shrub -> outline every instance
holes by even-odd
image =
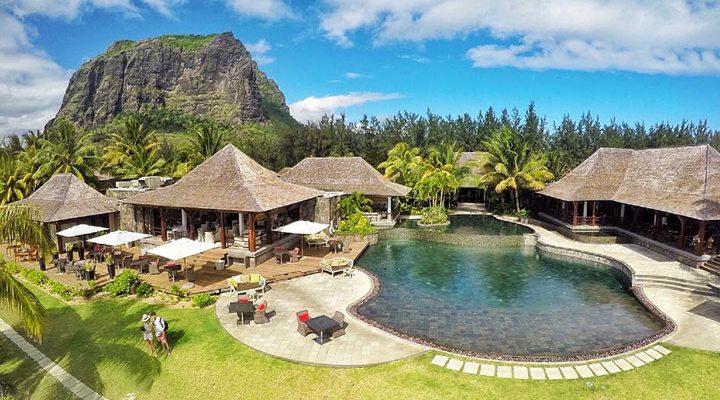
[[[75,297],[81,297],[85,294],[82,289],[76,289],[66,286],[61,283],[56,281],[50,280],[48,285],[49,285],[50,292],[58,295],[62,298],[67,301],[72,299]]]
[[[137,296],[142,298],[150,296],[154,291],[154,289],[149,283],[145,282],[141,282],[138,286],[136,290],[136,292]]]
[[[360,212],[355,212],[357,213],[352,214],[346,218],[342,219],[338,226],[336,233],[340,235],[345,234],[365,235],[374,233],[375,229],[370,223],[368,219]]]
[[[172,285],[170,290],[170,294],[173,295],[180,297],[187,297],[189,294],[189,290],[180,288],[176,285]]]
[[[191,303],[193,307],[203,308],[210,305],[215,303],[217,299],[208,293],[203,293],[198,295],[191,298]]]
[[[4,267],[9,274],[14,275],[19,273],[22,271],[22,267],[17,264],[16,262],[12,261],[7,261],[5,262],[4,263]]]
[[[421,217],[420,222],[423,224],[438,224],[447,223],[448,219],[447,213],[444,207],[437,206],[435,207],[429,207],[425,209]]]
[[[41,271],[33,269],[21,269],[21,273],[25,278],[27,280],[31,283],[37,285],[42,285],[46,283],[48,279]]]
[[[104,289],[106,292],[111,294],[115,296],[120,296],[130,294],[131,288],[139,282],[139,278],[137,274],[130,270],[126,270],[116,276],[113,282],[105,286]]]

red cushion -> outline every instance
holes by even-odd
[[[282,247],[277,247],[276,246],[275,251],[284,251],[284,248]]]
[[[309,315],[308,313],[304,313],[302,314],[301,314],[297,317],[299,318],[301,322],[305,322],[309,319]]]
[[[262,311],[265,310],[265,303],[261,303],[258,308],[258,311]]]
[[[239,295],[238,298],[238,302],[247,302],[249,301],[247,296],[245,295]]]

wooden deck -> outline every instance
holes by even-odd
[[[259,265],[247,268],[242,264],[237,263],[219,271],[214,268],[214,262],[223,257],[225,249],[213,249],[187,260],[187,265],[195,265],[195,275],[196,279],[193,283],[193,287],[188,290],[190,294],[225,291],[229,289],[226,279],[239,274],[259,273],[270,283],[294,278],[320,272],[320,263],[323,258],[346,257],[356,261],[368,246],[368,242],[352,242],[350,253],[334,253],[326,248],[304,248],[304,256],[296,263],[285,262],[279,265],[273,258]],[[147,274],[142,274],[141,279],[149,283],[159,290],[169,292],[173,286],[183,287],[186,282],[183,270],[177,273],[175,282],[170,280],[167,272],[161,264],[159,274],[155,275]],[[50,264],[44,274],[50,278],[71,287],[89,289],[86,281],[78,280],[74,274],[59,274],[54,265]],[[96,275],[96,286],[102,286],[110,282],[105,263],[97,264]],[[40,269],[37,262],[21,262],[24,267]],[[137,259],[139,248],[123,248],[123,251],[133,253]],[[120,273],[123,269],[117,269],[115,274]],[[1,246],[0,250],[5,251]]]

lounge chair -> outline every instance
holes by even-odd
[[[323,259],[320,264],[321,264],[321,270],[329,273],[334,276],[336,274],[341,273],[345,274],[347,270],[354,268],[354,264],[352,259],[347,258],[343,257],[338,257],[330,259]]]
[[[306,336],[313,331],[304,323],[310,318],[308,310],[303,310],[296,313],[296,318],[298,326],[297,330],[302,336]]]
[[[266,282],[265,278],[258,274],[240,274],[232,277],[226,280],[230,287],[230,292],[238,294],[246,294],[249,292],[255,292],[259,290],[263,292],[265,291]]]
[[[264,300],[257,304],[257,305],[253,316],[255,324],[261,324],[268,323],[269,321],[266,314],[267,308],[267,302]]]
[[[333,339],[337,338],[346,334],[345,328],[347,327],[347,323],[344,320],[345,316],[342,312],[336,311],[332,319],[336,321],[339,325],[332,333],[332,337]]]
[[[342,252],[345,253],[351,253],[350,242],[349,240],[345,240],[342,244]]]
[[[310,235],[308,235],[304,238],[309,247],[316,246],[323,246],[327,244],[328,236],[324,233],[326,232],[319,232],[321,233]]]

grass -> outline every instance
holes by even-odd
[[[668,346],[674,352],[656,362],[633,371],[588,380],[531,382],[472,376],[428,365],[433,352],[405,360],[373,367],[344,369],[307,366],[279,360],[254,351],[231,337],[218,325],[212,307],[203,309],[161,308],[133,300],[98,300],[71,306],[43,293],[38,293],[50,316],[41,350],[72,374],[109,398],[120,399],[133,392],[141,399],[181,398],[185,399],[216,398],[355,398],[415,399],[516,398],[551,399],[563,398],[616,399],[665,399],[671,392],[674,399],[710,398],[716,396],[716,378],[720,372],[720,354]],[[43,374],[7,340],[0,337],[0,377],[14,384],[22,392],[21,398],[42,399],[72,397],[52,379]],[[171,355],[149,356],[139,330],[141,315],[153,309],[170,322],[170,340],[175,349]],[[17,326],[18,321],[1,311],[0,317]]]

